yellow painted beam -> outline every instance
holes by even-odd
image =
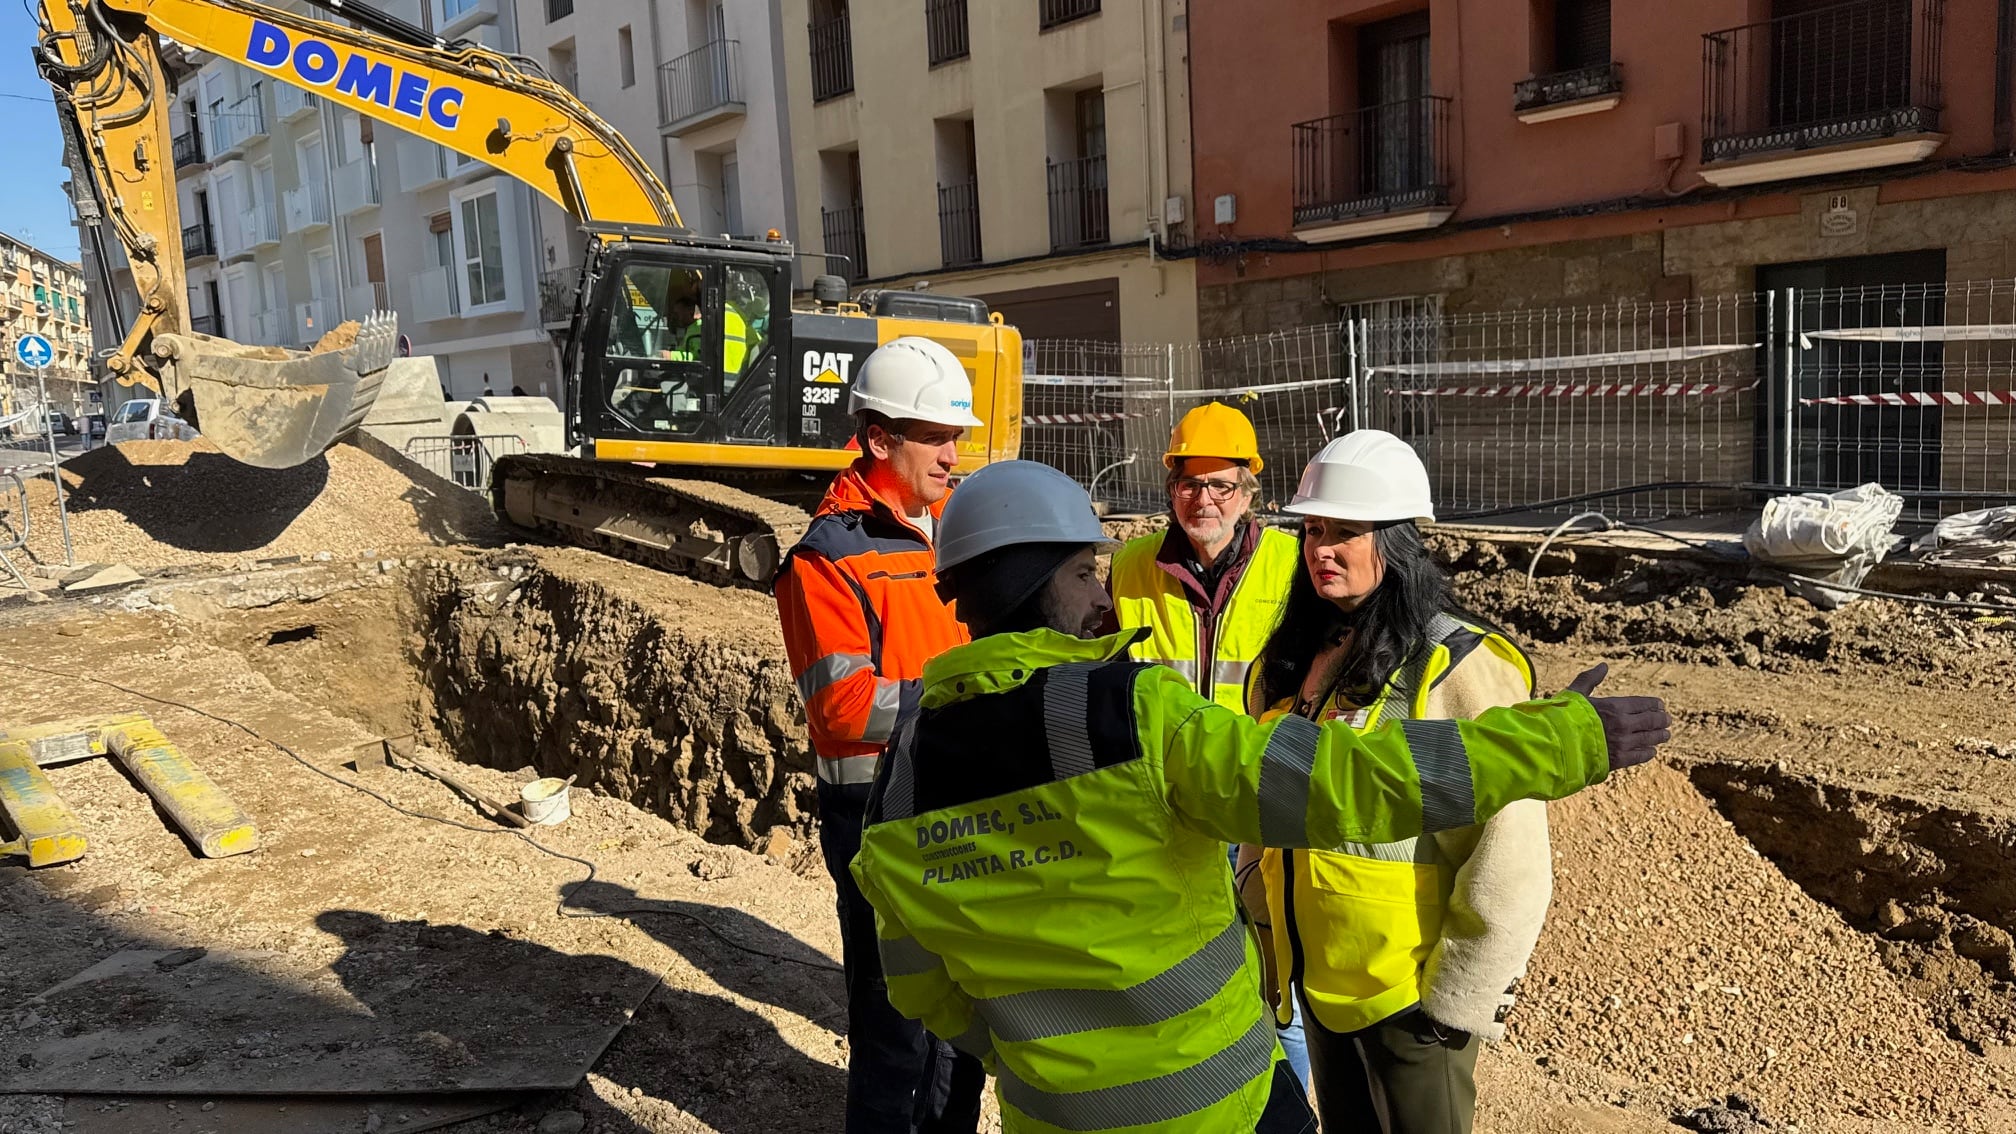
[[[0,855],[25,853],[32,868],[70,862],[84,855],[86,845],[78,818],[56,792],[52,783],[36,763],[29,741],[0,741],[0,809],[18,837],[11,842],[0,843]]]
[[[103,730],[106,747],[125,767],[205,857],[225,857],[257,850],[261,842],[257,828],[239,805],[145,718],[109,726]]]

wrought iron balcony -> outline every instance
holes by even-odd
[[[814,102],[835,98],[854,91],[854,77],[849,16],[844,12],[829,20],[811,24],[809,30]]]
[[[1622,89],[1621,67],[1613,61],[1525,79],[1515,83],[1515,114],[1621,94]]]
[[[1039,28],[1044,31],[1097,14],[1101,11],[1101,0],[1039,0],[1040,10]]]
[[[1379,105],[1294,125],[1294,223],[1299,226],[1447,204],[1451,186],[1447,141],[1451,99],[1439,96],[1427,96]]]
[[[211,226],[206,220],[183,227],[181,234],[182,245],[185,261],[217,256],[217,246]]]
[[[661,127],[674,136],[745,112],[745,100],[741,85],[739,40],[714,40],[660,66],[660,93]]]
[[[968,57],[970,53],[970,42],[968,0],[926,0],[925,13],[926,20],[928,64],[934,66]]]
[[[563,326],[570,323],[579,290],[580,267],[570,266],[542,272],[539,278],[539,304],[541,323],[546,326]]]
[[[1109,240],[1107,159],[1102,155],[1048,163],[1048,190],[1051,245],[1054,252],[1101,246]]]
[[[865,230],[863,206],[858,203],[833,209],[822,209],[822,228],[825,251],[830,254],[848,257],[845,270],[839,273],[850,281],[859,282],[869,278],[865,246]]]
[[[978,186],[977,179],[938,187],[938,200],[942,261],[947,268],[977,264],[982,260]]]
[[[214,314],[192,316],[189,321],[190,329],[198,333],[219,337],[223,337],[224,331],[221,318]]]
[[[174,135],[171,142],[173,166],[178,170],[188,166],[200,164],[205,160],[199,132],[192,123],[189,129]]]
[[[1812,149],[1939,130],[1941,104],[1941,52],[1944,0],[1853,0],[1835,6],[1710,33],[1703,36],[1703,163],[1729,162],[1785,151]]]

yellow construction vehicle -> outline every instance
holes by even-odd
[[[854,456],[846,393],[854,368],[879,342],[916,333],[943,343],[970,369],[981,426],[962,443],[960,473],[1017,453],[1021,402],[1021,338],[975,299],[888,290],[851,298],[840,276],[818,277],[809,309],[792,308],[795,251],[781,240],[705,239],[685,230],[671,196],[631,143],[529,60],[439,36],[354,0],[311,0],[352,27],[244,0],[40,0],[39,66],[52,87],[74,157],[73,194],[90,240],[108,228],[132,265],[140,303],[107,367],[121,383],[146,385],[179,402],[221,450],[247,464],[279,469],[310,459],[364,423],[394,358],[398,320],[389,312],[365,318],[353,342],[308,354],[247,347],[194,332],[183,301],[186,285],[168,118],[170,87],[161,41],[214,54],[490,165],[525,182],[580,220],[586,252],[562,357],[564,452],[503,458],[492,471],[492,492],[501,515],[521,527],[720,581],[765,582],[808,520],[802,509]]]

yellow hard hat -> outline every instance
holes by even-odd
[[[1238,409],[1212,400],[1188,411],[1173,430],[1164,459],[1165,468],[1174,469],[1178,460],[1197,457],[1213,457],[1246,464],[1252,472],[1259,473],[1265,465],[1258,451],[1256,432],[1250,420]]]

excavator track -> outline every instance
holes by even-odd
[[[529,454],[500,457],[492,470],[493,504],[498,515],[521,529],[718,585],[733,585],[767,590],[783,558],[808,527],[811,517],[799,508],[717,481],[663,475],[641,466],[554,455]]]

